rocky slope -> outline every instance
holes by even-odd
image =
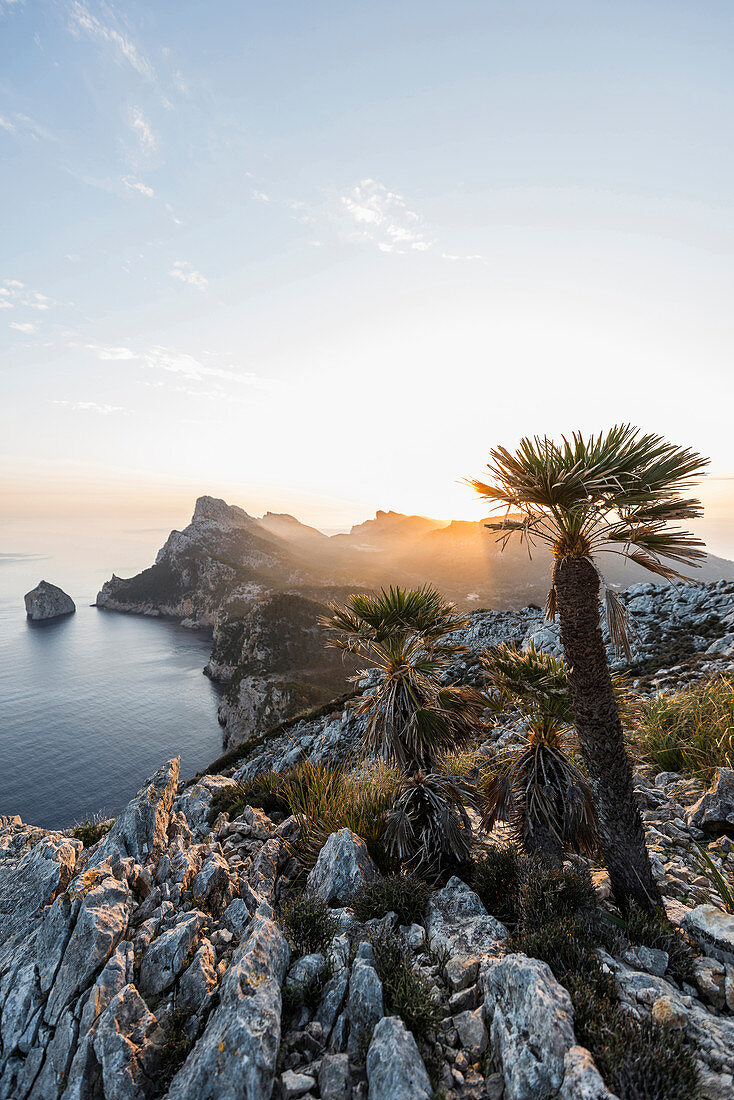
[[[349,905],[357,888],[379,876],[362,842],[346,829],[331,835],[306,883],[307,891],[329,903],[338,922],[324,950],[300,956],[289,947],[279,908],[299,881],[299,867],[288,848],[297,831],[293,819],[247,807],[232,820],[222,813],[210,824],[212,797],[265,769],[284,770],[301,759],[344,761],[360,736],[360,721],[348,707],[338,705],[263,738],[225,771],[181,785],[177,759],[163,765],[98,841],[87,848],[69,833],[36,829],[16,819],[0,818],[0,1100],[110,1100],[301,1097],[325,1100],[410,1100],[442,1091],[447,1100],[613,1100],[589,1053],[577,1043],[571,1001],[546,964],[511,949],[506,928],[457,877],[433,893],[425,918],[400,928],[394,914],[362,926]],[[719,867],[734,872],[734,772],[721,768],[709,792],[700,782],[669,773],[637,772],[636,784],[655,872],[672,919],[685,929],[699,948],[693,984],[676,982],[666,952],[634,944],[603,959],[629,1012],[684,1032],[693,1043],[707,1100],[726,1100],[734,1091],[734,918],[710,906],[693,845],[704,844]],[[639,633],[638,690],[663,690],[716,671],[734,671],[734,583],[721,582],[695,589],[640,585],[623,595]],[[370,935],[380,927],[396,931],[441,1008],[438,1038],[430,1047],[418,1043],[403,1020],[390,1013]],[[557,646],[556,632],[531,608],[513,612],[476,613],[464,637],[472,651],[454,672],[464,680],[476,679],[480,648],[501,640]],[[518,737],[511,717],[489,730],[481,750],[489,756]],[[609,891],[602,871],[596,870],[599,895]]]
[[[200,497],[188,528],[172,532],[151,568],[128,580],[113,576],[98,593],[97,607],[153,616],[176,616],[185,627],[212,629],[214,648],[205,673],[228,686],[219,712],[225,747],[232,747],[256,735],[262,724],[273,724],[345,690],[355,664],[324,648],[325,635],[316,622],[330,600],[343,601],[350,592],[393,583],[418,584],[430,580],[467,610],[483,603],[515,609],[509,613],[485,612],[473,619],[480,637],[485,629],[513,630],[513,616],[527,603],[545,603],[550,559],[542,550],[530,561],[525,550],[512,545],[502,554],[495,535],[479,523],[449,523],[384,511],[344,535],[328,537],[288,516],[269,513],[258,519],[219,499]],[[717,621],[695,623],[695,637],[688,637],[686,624],[677,622],[678,641],[661,625],[661,643],[686,653],[705,641]],[[618,588],[645,575],[635,566],[621,568],[614,559],[602,564],[609,583]],[[734,564],[709,556],[700,573],[700,580],[734,579]],[[655,598],[664,620],[669,608],[675,619],[677,599],[672,595],[668,607]],[[529,628],[539,613],[531,609],[524,617]],[[632,609],[646,631],[645,612]]]

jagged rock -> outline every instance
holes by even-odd
[[[199,905],[205,904],[210,908],[219,909],[231,896],[230,871],[228,862],[220,853],[213,852],[206,860],[193,880],[191,888],[195,904]]]
[[[23,854],[15,866],[11,861],[5,866],[0,865],[0,944],[7,943],[18,935],[27,936],[29,929],[29,922],[65,890],[74,875],[78,858],[83,848],[82,842],[56,834],[49,834],[39,840]]]
[[[332,907],[349,905],[363,886],[380,878],[379,871],[369,855],[365,842],[348,828],[343,828],[329,837],[307,879],[307,892],[319,897]]]
[[[281,1094],[282,1100],[296,1100],[312,1089],[315,1085],[315,1078],[309,1075],[288,1070],[281,1075]]]
[[[697,957],[694,963],[694,980],[702,999],[722,1010],[726,1004],[726,990],[727,968],[725,964],[713,959],[705,957]]]
[[[457,1030],[462,1049],[465,1050],[471,1062],[477,1061],[483,1054],[487,1047],[488,1037],[487,1030],[484,1022],[482,1009],[478,1008],[473,1011],[469,1010],[462,1011],[453,1017],[453,1025]]]
[[[348,1054],[325,1054],[319,1067],[318,1082],[321,1100],[350,1100],[352,1093],[349,1069]]]
[[[457,877],[452,877],[444,888],[433,896],[429,905],[426,920],[426,932],[433,950],[447,950],[453,955],[481,957],[496,953],[500,944],[507,938],[508,932],[500,922],[488,914],[477,894]]]
[[[562,1086],[558,1094],[558,1100],[618,1100],[618,1098],[607,1089],[589,1051],[579,1046],[572,1046],[566,1053],[564,1059],[564,1074]]]
[[[457,955],[450,957],[445,966],[445,976],[452,993],[463,990],[476,983],[480,961],[474,956]]]
[[[28,592],[24,598],[26,612],[28,618],[34,621],[53,619],[73,613],[76,609],[74,601],[60,588],[42,579],[36,588]]]
[[[235,954],[221,985],[219,1005],[210,1016],[203,1034],[173,1080],[168,1093],[169,1100],[220,1100],[228,1096],[251,1100],[260,1100],[271,1095],[280,1040],[281,986],[289,960],[288,945],[268,906],[262,905],[255,914],[247,937]]]
[[[214,795],[224,790],[236,788],[237,785],[233,779],[220,775],[206,775],[189,786],[176,798],[175,803],[177,809],[184,814],[191,829],[198,837],[209,830],[208,820]]]
[[[301,991],[312,982],[323,974],[326,968],[326,959],[322,953],[313,953],[301,957],[293,964],[284,985],[295,992]]]
[[[689,824],[711,835],[717,836],[723,833],[734,835],[734,768],[717,768],[715,779],[712,786],[690,810],[688,816]]]
[[[278,838],[273,837],[264,844],[255,858],[248,874],[248,881],[255,896],[256,904],[262,901],[272,902],[274,898],[276,878],[283,850],[283,842]]]
[[[726,963],[734,964],[734,915],[729,914],[711,905],[707,904],[698,907],[687,913],[681,921],[681,927],[697,942],[704,952]]]
[[[374,956],[371,946],[367,943],[362,943],[357,952],[350,976],[347,1009],[349,1024],[348,1052],[353,1059],[358,1054],[362,1044],[384,1013],[382,984],[374,965]]]
[[[169,817],[179,775],[180,757],[176,757],[165,764],[150,778],[115,821],[113,827],[94,850],[87,863],[91,868],[108,860],[112,861],[130,856],[138,862],[143,864],[157,858],[166,846]]]
[[[383,1017],[375,1027],[367,1054],[366,1067],[369,1084],[369,1100],[430,1100],[434,1095],[426,1069],[413,1036],[398,1016]]]
[[[140,969],[140,987],[143,993],[159,993],[170,987],[183,968],[186,960],[197,944],[202,929],[206,922],[205,914],[197,910],[182,913],[176,924],[152,942],[144,954]]]
[[[221,920],[225,927],[233,933],[236,937],[241,938],[250,920],[250,913],[246,904],[242,898],[234,898],[226,908],[222,914]]]
[[[493,1054],[500,1065],[504,1077],[507,1100],[545,1100],[555,1094],[563,1084],[565,1055],[575,1043],[572,1003],[569,994],[556,980],[547,964],[520,954],[511,954],[489,966],[486,975],[486,991],[485,1008],[487,1019],[492,1021],[490,1031]]]
[[[338,971],[324,986],[321,999],[314,1015],[314,1020],[321,1024],[326,1036],[330,1036],[337,1018],[343,1007],[349,982],[349,973],[346,967]]]
[[[98,1020],[92,1042],[93,1051],[102,1072],[102,1081],[105,1100],[139,1100],[152,1094],[151,1060],[155,1055],[151,1040],[157,1028],[157,1021],[133,985],[126,985],[111,1001]]]

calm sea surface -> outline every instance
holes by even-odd
[[[170,622],[103,611],[89,606],[112,569],[86,569],[78,562],[61,567],[59,560],[0,555],[0,814],[20,814],[25,822],[47,827],[66,827],[95,813],[116,814],[155,770],[169,757],[182,755],[182,777],[189,776],[221,754],[221,732],[216,719],[218,691],[201,671],[209,656],[210,639]],[[60,585],[76,601],[77,613],[48,623],[32,624],[26,619],[22,596],[43,578]]]

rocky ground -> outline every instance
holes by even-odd
[[[613,1100],[589,1053],[577,1044],[570,998],[546,964],[511,950],[506,929],[466,884],[456,877],[434,892],[421,923],[400,927],[394,914],[362,926],[349,905],[359,887],[379,875],[361,841],[347,830],[332,834],[307,881],[306,891],[330,904],[338,925],[323,951],[300,955],[290,949],[279,907],[304,882],[289,849],[295,821],[248,807],[232,821],[224,814],[209,823],[213,795],[266,768],[285,769],[301,758],[345,760],[360,733],[359,722],[348,708],[337,707],[313,720],[297,722],[257,743],[226,771],[181,784],[176,759],[165,764],[113,823],[109,832],[87,848],[69,833],[36,829],[16,819],[0,819],[0,1100],[184,1098],[286,1097],[394,1100],[435,1096],[500,1100]],[[698,869],[695,844],[704,845],[723,872],[734,873],[734,772],[721,768],[708,792],[699,781],[643,769],[635,777],[654,867],[671,919],[686,931],[699,950],[694,984],[676,983],[665,951],[632,944],[617,958],[603,956],[623,1001],[633,1013],[684,1031],[695,1045],[706,1097],[717,1100],[734,1096],[734,918],[709,904],[706,881]],[[663,689],[734,666],[734,584],[720,584],[678,591],[643,585],[624,594],[639,633],[638,690]],[[390,1014],[371,940],[378,925],[397,931],[441,1009],[436,1042],[419,1045],[401,1018]],[[473,650],[458,671],[467,681],[477,676],[479,648],[500,640],[557,644],[539,611],[477,614],[466,634]],[[484,747],[488,754],[517,736],[510,721],[495,728]],[[609,893],[605,875],[593,870],[600,898]]]

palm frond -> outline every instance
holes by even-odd
[[[624,655],[628,662],[632,656],[629,634],[630,625],[628,614],[624,605],[614,591],[607,586],[605,590],[605,613],[607,626],[611,640],[616,652]]]
[[[473,839],[472,826],[465,804],[476,806],[476,797],[472,788],[457,777],[433,773],[419,774],[406,780],[392,807],[386,816],[384,837],[387,850],[409,871],[433,881],[446,871],[458,868],[469,860]]]

